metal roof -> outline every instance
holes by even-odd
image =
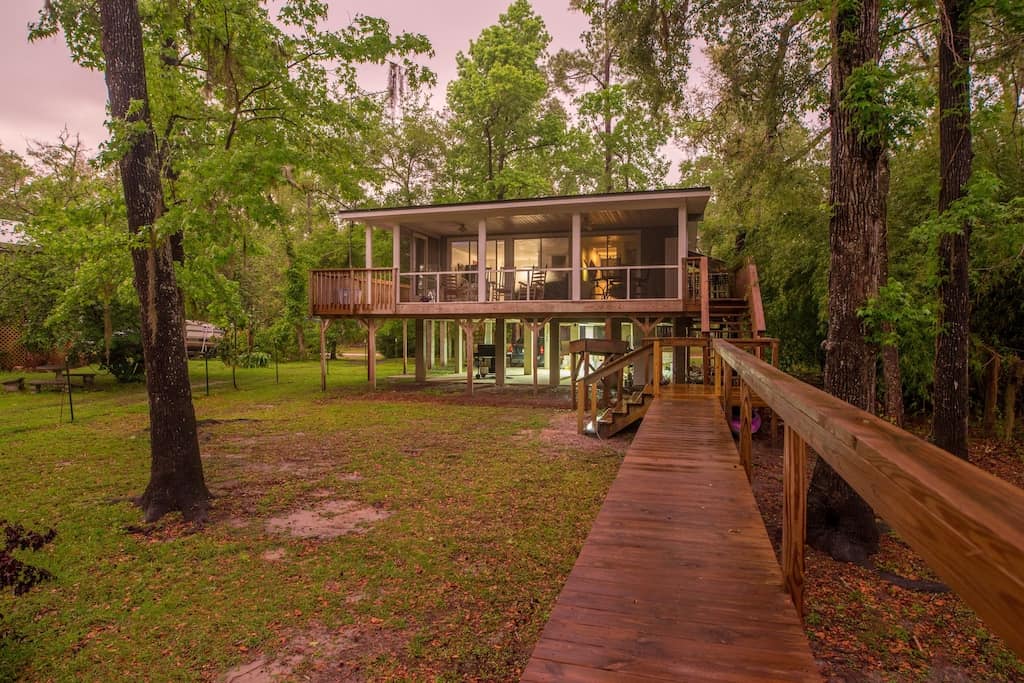
[[[476,221],[486,220],[489,233],[543,232],[557,227],[566,228],[574,213],[582,214],[588,227],[665,227],[677,224],[677,210],[684,207],[690,216],[701,215],[710,197],[710,187],[696,187],[648,191],[498,200],[463,203],[338,211],[337,218],[388,228],[398,225],[435,234],[476,233]]]
[[[21,245],[25,244],[27,240],[25,235],[20,228],[21,223],[4,219],[0,219],[0,244],[15,245]]]

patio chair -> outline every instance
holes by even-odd
[[[517,298],[521,300],[527,299],[532,300],[540,300],[544,299],[547,271],[540,269],[534,269],[529,272],[528,283],[520,282],[517,294]]]

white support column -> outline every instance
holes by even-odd
[[[365,268],[369,269],[373,268],[372,234],[373,230],[372,226],[368,224],[365,227]]]
[[[449,339],[447,320],[441,320],[439,323],[440,363],[442,367],[447,368],[449,357],[448,345]]]
[[[401,230],[400,225],[395,224],[392,228],[393,245],[392,252],[392,267],[394,270],[394,281],[395,303],[400,303],[401,279],[400,275],[401,261]]]
[[[464,354],[465,347],[464,342],[464,334],[462,326],[456,323],[457,335],[457,339],[456,350],[457,354],[456,363],[456,371],[459,375],[463,372],[465,359]]]
[[[678,208],[677,225],[677,231],[678,235],[677,244],[677,255],[675,264],[678,269],[677,286],[677,296],[681,298],[686,295],[684,287],[686,275],[682,266],[684,260],[688,255],[687,207],[684,199],[682,205]]]
[[[372,235],[373,230],[372,226],[368,224],[365,227],[365,268],[369,270],[373,268]],[[366,272],[363,288],[363,293],[364,303],[368,305],[373,305],[372,294],[372,273]]]
[[[572,215],[571,250],[571,260],[572,272],[571,274],[570,297],[572,301],[579,301],[581,296],[581,216],[578,212]]]
[[[487,300],[486,263],[487,232],[486,225],[486,219],[480,219],[478,223],[477,256],[478,301],[483,302]]]

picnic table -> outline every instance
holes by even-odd
[[[24,385],[24,377],[18,377],[2,381],[3,390],[10,392],[20,391]]]
[[[69,371],[64,365],[40,365],[37,369],[44,372],[53,372],[57,381],[62,381],[68,378],[80,378],[82,381],[82,386],[90,386],[94,385],[95,376],[98,373],[85,371]]]
[[[41,379],[39,380],[30,380],[25,383],[32,387],[35,393],[40,393],[43,387],[49,387],[59,391],[65,391],[67,386],[66,380],[56,379],[51,380],[47,379]]]

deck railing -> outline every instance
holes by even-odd
[[[361,269],[357,268],[314,270],[310,272],[310,311],[312,315],[385,314],[395,312],[395,304],[506,301],[571,301],[573,292],[573,269],[566,267],[545,268],[491,268],[484,271],[485,280],[481,288],[477,269],[400,273],[392,268]],[[688,257],[679,264],[586,266],[580,269],[579,301],[607,300],[682,300],[689,306],[700,306],[703,331],[710,330],[707,321],[711,300],[729,296],[733,287],[729,273],[712,270],[708,257]],[[680,267],[684,270],[683,291],[677,292]]]
[[[376,314],[394,313],[395,309],[396,295],[395,288],[396,270],[391,268],[355,269],[344,269],[310,270],[309,292],[309,309],[311,315]]]
[[[749,259],[733,272],[735,295],[746,300],[748,304],[752,331],[756,334],[764,332],[766,328],[766,324],[757,268],[753,261]]]
[[[806,453],[809,445],[954,589],[1019,656],[1024,656],[1024,531],[1024,492],[883,420],[793,378],[725,340],[714,340],[713,349],[724,365],[739,377],[741,397],[755,393],[784,420],[784,491],[782,559],[784,580],[798,610],[802,612],[804,549],[806,533]],[[750,438],[750,400],[741,400],[741,445]],[[722,392],[725,373],[716,373],[716,389]]]

